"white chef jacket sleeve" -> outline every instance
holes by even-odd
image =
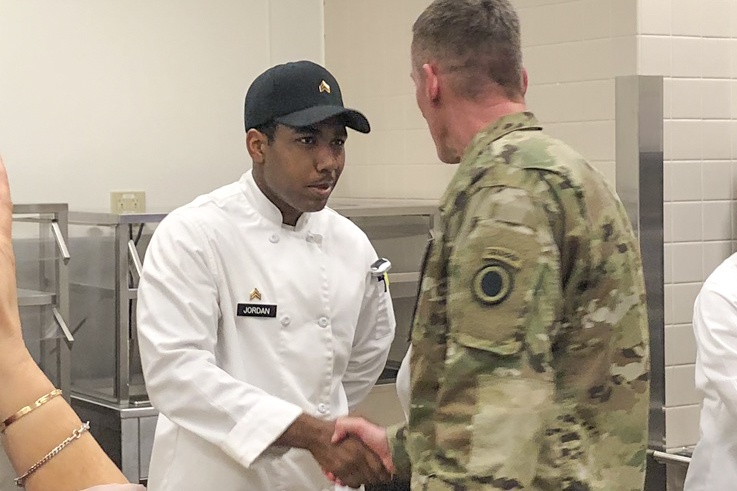
[[[707,283],[701,291],[695,303],[693,325],[697,343],[698,361],[701,365],[704,375],[715,388],[721,401],[737,421],[737,292],[725,291],[719,291]],[[737,289],[737,283],[733,286]]]
[[[350,359],[343,379],[343,383],[349,407],[349,411],[353,411],[358,404],[363,400],[374,385],[385,365],[394,336],[396,323],[388,285],[372,276],[367,269],[365,292],[363,298],[354,337]],[[376,254],[371,247],[371,262],[376,259]]]
[[[138,293],[138,330],[142,365],[147,388],[152,404],[172,422],[217,446],[246,468],[273,443],[302,412],[300,407],[275,397],[256,387],[234,378],[216,365],[214,353],[218,335],[219,313],[217,280],[218,273],[213,254],[202,230],[192,217],[179,215],[175,212],[167,217],[158,227],[147,250]]]

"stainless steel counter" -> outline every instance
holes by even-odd
[[[344,216],[357,217],[380,216],[400,216],[423,215],[433,215],[437,210],[439,202],[435,200],[411,199],[348,198],[336,198],[329,199],[328,206]]]

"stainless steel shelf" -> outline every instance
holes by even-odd
[[[118,214],[106,213],[84,212],[69,212],[69,224],[82,225],[112,226],[114,225],[125,224],[158,223],[166,217],[167,213],[140,213]]]
[[[42,332],[41,336],[33,335],[25,341],[35,361],[57,387],[63,390],[65,399],[70,400],[71,388],[71,350],[74,338],[68,328],[66,320],[69,316],[68,263],[70,259],[68,248],[68,205],[64,203],[35,203],[31,204],[14,204],[12,208],[14,231],[19,222],[23,225],[13,241],[16,252],[16,273],[20,284],[30,288],[19,288],[17,294],[19,308],[42,307],[45,313],[41,316],[27,310],[21,315],[32,314],[24,321],[29,333]],[[47,317],[52,317],[56,327],[56,332],[47,333]]]
[[[328,206],[332,209],[341,214],[350,218],[355,217],[409,216],[424,215],[432,215],[436,213],[439,203],[434,200],[410,199],[384,199],[362,198],[334,198],[329,201]]]
[[[18,289],[18,305],[22,307],[27,306],[37,306],[54,305],[56,301],[56,293],[24,289]]]
[[[69,282],[69,288],[78,291],[91,291],[89,290],[104,292],[111,295],[111,296],[115,295],[117,291],[115,287],[111,286],[107,286],[93,285],[84,283],[74,282]],[[133,299],[137,299],[137,288],[128,288],[128,298]]]
[[[154,416],[155,417],[159,415],[158,410],[154,409],[148,401],[144,401],[140,406],[133,404],[117,404],[107,401],[75,393],[72,397],[73,400],[104,408],[119,413],[121,419],[148,417]]]
[[[41,204],[13,204],[13,214],[52,214],[67,210],[69,206],[65,203],[45,203]]]

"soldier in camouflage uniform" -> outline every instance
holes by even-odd
[[[644,284],[638,244],[622,204],[603,176],[567,145],[545,134],[533,115],[525,110],[526,74],[522,68],[518,18],[507,0],[437,0],[418,18],[413,30],[413,72],[418,102],[443,162],[461,162],[440,203],[440,227],[427,249],[411,340],[411,404],[408,424],[388,429],[388,448],[375,448],[380,452],[391,451],[391,462],[399,475],[412,473],[411,490],[444,491],[458,490],[623,491],[643,490],[645,470],[649,395],[649,353]],[[359,423],[346,421],[340,430],[366,436]]]

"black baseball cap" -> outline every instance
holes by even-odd
[[[336,116],[342,116],[346,126],[362,133],[369,133],[370,125],[366,117],[358,111],[344,107],[340,89],[337,80],[323,67],[310,61],[297,61],[275,66],[267,70],[256,78],[248,89],[245,100],[244,117],[246,131],[272,121],[294,127],[303,127],[312,125]]]

